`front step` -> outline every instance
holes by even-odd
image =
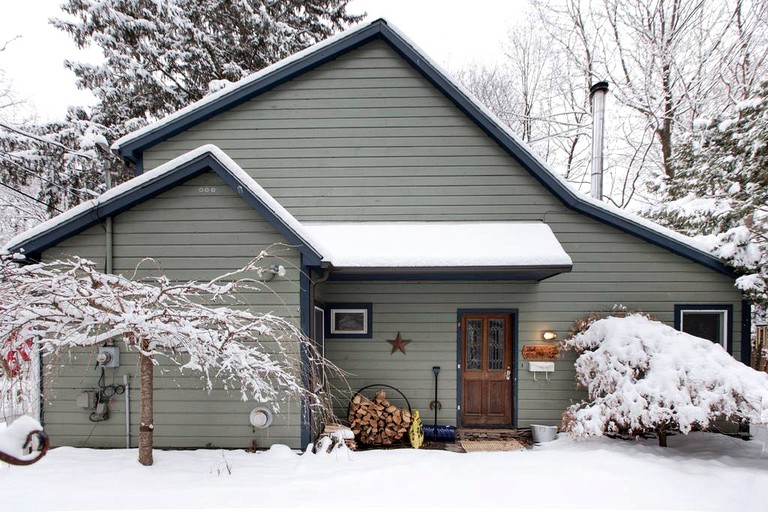
[[[480,428],[462,427],[457,429],[456,435],[457,441],[467,440],[468,441],[493,441],[498,440],[500,441],[512,439],[520,440],[526,442],[531,442],[532,437],[530,428],[504,429],[506,428]]]

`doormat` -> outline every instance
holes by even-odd
[[[526,445],[515,439],[510,439],[508,440],[476,441],[462,440],[459,443],[466,453],[477,452],[506,451],[516,451],[526,449]]]

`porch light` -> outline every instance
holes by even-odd
[[[273,264],[268,269],[262,270],[259,274],[263,282],[268,282],[272,280],[276,276],[285,276],[286,272],[285,268],[281,265]]]
[[[542,338],[546,341],[551,341],[557,339],[557,333],[554,331],[544,331],[542,334]]]

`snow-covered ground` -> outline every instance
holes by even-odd
[[[155,466],[143,467],[138,464],[136,450],[54,449],[36,465],[25,467],[0,466],[0,507],[1,511],[141,509],[208,509],[284,507],[349,507],[359,510],[453,507],[469,508],[490,506],[510,509],[591,510],[672,510],[755,511],[768,509],[768,454],[762,455],[762,443],[711,434],[696,433],[671,437],[667,450],[654,445],[655,441],[630,442],[602,439],[575,442],[561,434],[559,439],[528,451],[463,454],[420,450],[369,451],[327,456],[299,455],[279,445],[264,453],[212,450],[155,452]]]

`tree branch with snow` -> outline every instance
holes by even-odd
[[[93,262],[77,257],[66,261],[21,265],[5,257],[0,268],[0,339],[10,338],[32,339],[43,355],[51,356],[79,347],[95,346],[114,339],[125,340],[128,348],[139,351],[143,362],[157,365],[156,358],[163,357],[178,365],[182,371],[200,372],[205,389],[212,390],[216,386],[239,390],[242,399],[276,403],[290,397],[306,399],[315,407],[323,407],[317,395],[307,390],[302,377],[302,353],[311,364],[326,364],[293,320],[270,313],[254,313],[237,300],[236,293],[261,292],[258,277],[265,271],[259,264],[268,254],[263,253],[239,270],[208,282],[173,282],[163,274],[140,281],[97,271]],[[142,419],[142,428],[153,428],[150,409],[148,420]],[[327,363],[325,371],[333,371],[335,367]]]

